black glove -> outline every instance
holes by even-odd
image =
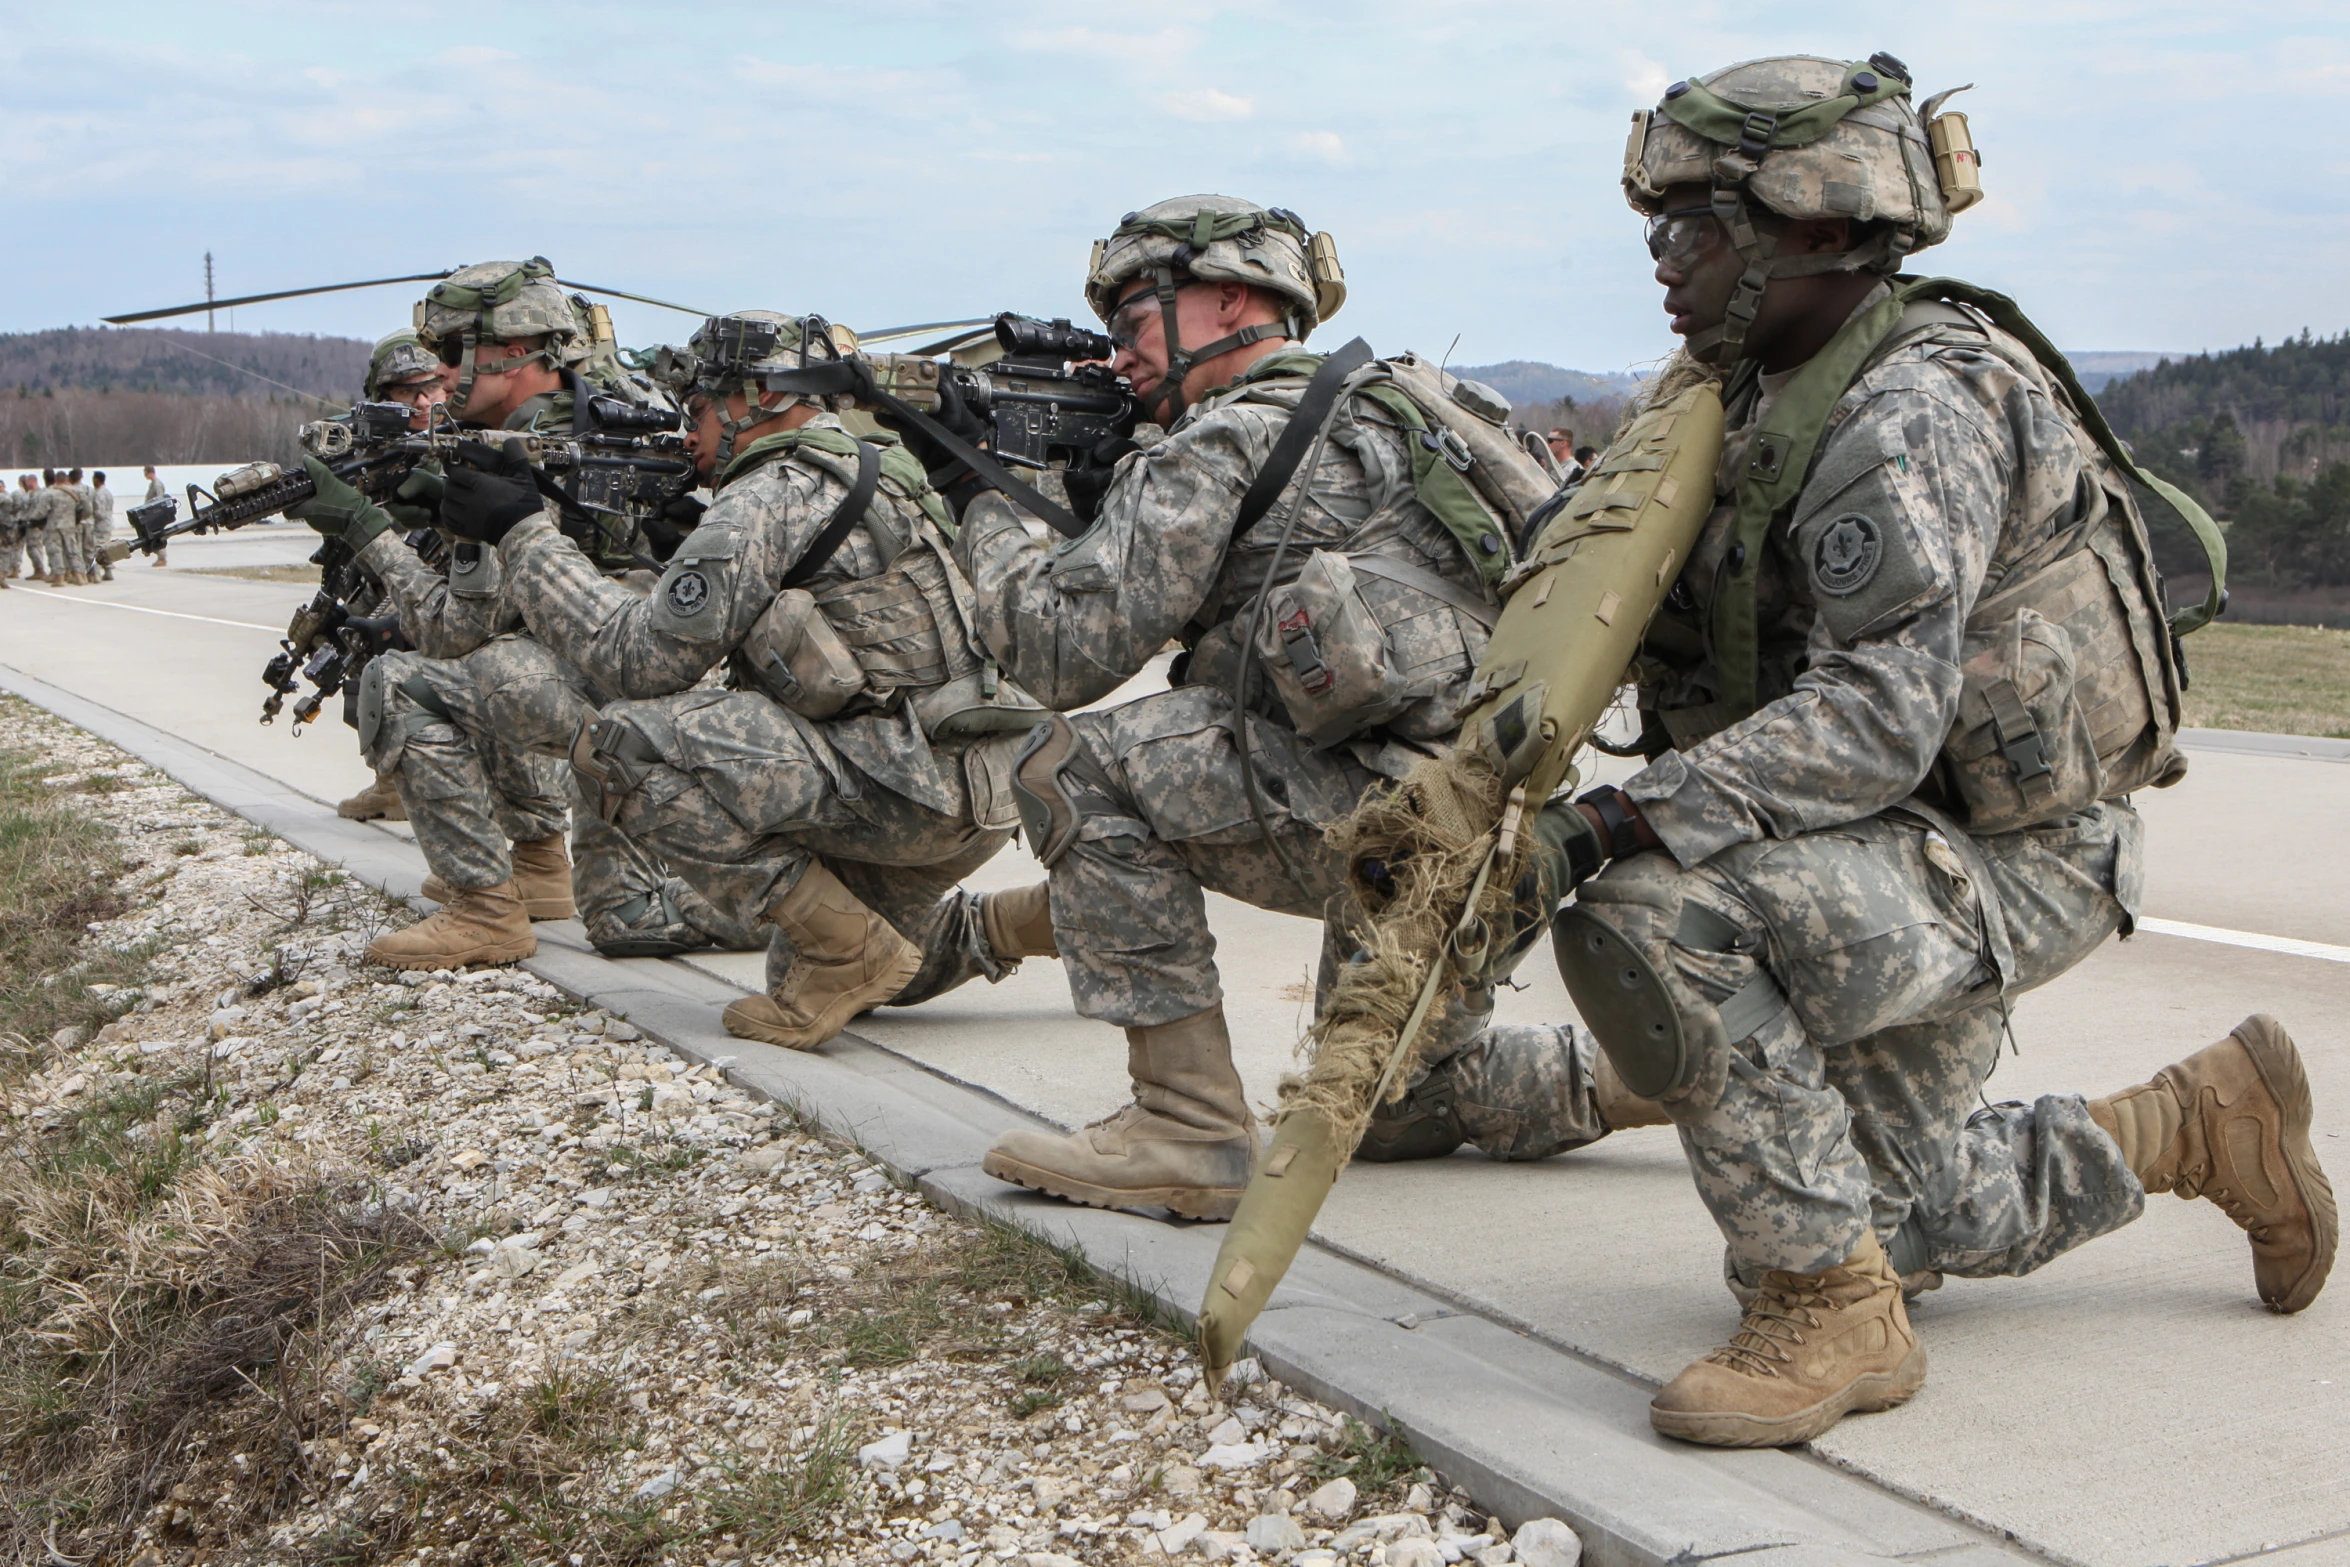
[[[1128,436],[1111,435],[1097,442],[1086,454],[1083,463],[1070,465],[1062,476],[1071,512],[1089,526],[1094,520],[1101,501],[1114,481],[1118,464],[1125,457],[1142,449]]]
[[[702,516],[708,509],[708,504],[689,493],[676,497],[665,503],[658,514],[643,518],[640,523],[640,535],[648,553],[657,561],[666,563],[684,541],[699,525]]]
[[[500,451],[470,440],[456,447],[456,462],[446,471],[440,510],[440,526],[460,537],[496,546],[516,524],[539,512],[544,505],[519,439],[511,437]]]
[[[419,467],[402,478],[384,509],[403,531],[439,526],[439,507],[444,491],[444,479],[440,473]]]
[[[313,497],[286,508],[287,516],[306,522],[321,535],[342,540],[354,556],[393,524],[384,512],[354,487],[334,474],[315,456],[304,456],[304,468],[312,480],[316,491]]]

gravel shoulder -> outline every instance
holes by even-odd
[[[17,1558],[177,1563],[942,1561],[966,1567],[1188,1559],[1313,1563],[1573,1562],[1574,1537],[1547,1519],[1504,1541],[1500,1527],[1385,1437],[1254,1374],[1211,1403],[1185,1340],[1141,1297],[1028,1238],[940,1213],[862,1154],[735,1088],[521,970],[403,975],[360,963],[366,941],[407,912],[94,738],[14,699],[0,701],[0,744],[48,796],[112,833],[120,868],[72,964],[27,979],[59,1029],[15,1042],[0,1130],[27,1174],[0,1186],[0,1325],[13,1329],[0,1388],[0,1474]]]

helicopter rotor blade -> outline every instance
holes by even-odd
[[[560,286],[594,294],[600,294],[646,304],[693,316],[707,318],[714,313],[634,293],[566,280],[556,279]]]
[[[440,281],[457,269],[446,269],[441,271],[389,278],[285,290],[227,299],[212,300],[176,307],[116,315],[102,318],[107,325],[126,325],[284,299],[421,281]]]
[[[882,341],[926,332],[992,326],[995,317],[927,322],[856,334],[860,343]]]
[[[994,333],[992,329],[959,333],[921,345],[907,351],[916,357],[928,357],[955,352],[961,348],[985,341],[994,341]]]

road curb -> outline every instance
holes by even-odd
[[[1928,1556],[1940,1567],[1981,1567],[2048,1560],[1969,1523],[1798,1451],[1715,1452],[1662,1441],[1646,1425],[1650,1385],[1421,1286],[1318,1245],[1307,1246],[1250,1337],[1269,1373],[1333,1407],[1395,1427],[1431,1467],[1513,1525],[1535,1516],[1561,1516],[1577,1529],[1592,1567],[1677,1567],[1732,1556],[1744,1567],[1829,1567]],[[978,1170],[980,1155],[1004,1129],[1048,1124],[985,1090],[951,1080],[850,1033],[817,1052],[790,1052],[724,1034],[717,1010],[741,990],[685,963],[597,956],[576,921],[539,924],[540,952],[521,966],[573,996],[617,1014],[683,1058],[717,1064],[730,1081],[852,1140],[940,1208],[966,1218],[1011,1225],[1083,1254],[1091,1266],[1146,1290],[1187,1322],[1222,1235],[1220,1229],[1059,1204],[997,1183]],[[336,816],[332,807],[211,750],[1,664],[0,686],[131,753],[209,800],[396,897],[416,898],[425,873],[420,854],[403,836]]]

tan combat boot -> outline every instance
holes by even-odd
[[[572,881],[572,867],[566,839],[559,833],[541,839],[512,845],[513,882],[523,900],[528,917],[534,921],[572,918],[576,912]],[[429,874],[420,890],[426,899],[446,904],[452,897],[449,887],[437,874]]]
[[[476,891],[456,890],[443,908],[406,929],[378,938],[367,950],[367,959],[399,968],[429,970],[510,964],[535,954],[536,946],[523,905],[512,880],[491,888]]]
[[[1651,1423],[1660,1434],[1699,1444],[1730,1447],[1783,1446],[1808,1441],[1826,1432],[1848,1413],[1882,1411],[1904,1402],[1923,1385],[1928,1360],[1907,1319],[1900,1280],[1872,1231],[1867,1231],[1847,1262],[1816,1274],[1768,1272],[1729,1343],[1683,1370],[1651,1403]]]
[[[390,775],[377,775],[368,787],[337,804],[337,814],[343,818],[358,821],[377,820],[405,821],[408,815]],[[439,901],[446,901],[427,890],[425,895]],[[437,878],[428,878],[428,889]]]
[[[982,929],[992,953],[999,959],[1013,960],[1036,956],[1059,957],[1049,902],[1049,882],[1041,882],[1009,890],[985,894],[981,900]]]
[[[2211,1199],[2250,1235],[2259,1297],[2279,1314],[2297,1312],[2313,1302],[2326,1281],[2337,1245],[2338,1223],[2335,1195],[2315,1156],[2310,1134],[2313,1112],[2309,1082],[2296,1047],[2275,1018],[2257,1014],[2239,1025],[2227,1038],[2162,1071],[2153,1081],[2089,1103],[2090,1115],[2115,1141],[2148,1191]]]
[[[995,1178],[1074,1202],[1097,1207],[1165,1207],[1186,1218],[1221,1222],[1230,1220],[1249,1181],[1256,1149],[1256,1126],[1232,1060],[1228,1032],[1221,1004],[1172,1023],[1126,1030],[1135,1100],[1111,1117],[1063,1137],[1022,1128],[1004,1135],[985,1156],[982,1169]]]
[[[1603,1125],[1612,1131],[1671,1124],[1659,1103],[1635,1094],[1626,1086],[1604,1050],[1593,1052],[1593,1100]]]
[[[905,988],[920,968],[922,952],[858,899],[821,863],[812,862],[794,885],[764,916],[791,941],[797,955],[785,977],[769,994],[742,999],[725,1008],[723,1021],[728,1033],[792,1049],[809,1050],[836,1036],[855,1015],[887,1002]]]

